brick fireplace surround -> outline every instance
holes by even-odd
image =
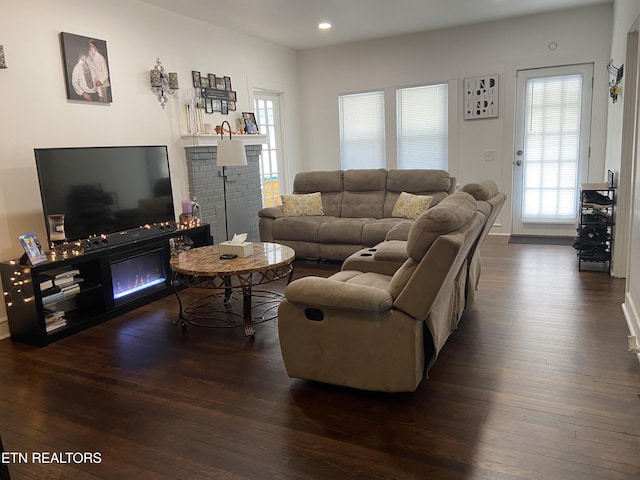
[[[229,236],[232,237],[234,233],[248,233],[247,241],[259,242],[258,211],[262,206],[260,174],[259,162],[262,146],[245,144],[248,166],[232,167],[225,167],[226,180],[226,200]],[[203,223],[210,223],[214,244],[226,240],[225,225],[225,205],[222,167],[216,166],[217,154],[217,146],[189,146],[185,147],[189,186],[189,192],[191,199],[195,198],[200,205]]]

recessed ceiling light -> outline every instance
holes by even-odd
[[[323,22],[318,24],[318,28],[321,30],[327,30],[331,28],[332,27],[331,23],[327,22]]]

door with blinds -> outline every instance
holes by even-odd
[[[518,71],[515,149],[513,163],[514,187],[513,192],[512,235],[560,236],[575,237],[578,220],[579,186],[587,180],[589,155],[592,93],[593,64]]]

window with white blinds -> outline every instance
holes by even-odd
[[[523,201],[522,216],[524,220],[562,219],[569,220],[577,218],[577,202],[578,165],[580,150],[580,125],[582,90],[582,74],[529,79],[526,88],[525,126],[525,157],[523,177]]]
[[[386,166],[385,149],[384,91],[376,91],[364,93],[344,95],[339,95],[340,125],[341,167],[345,169],[383,168]]]
[[[397,89],[397,163],[399,169],[439,169],[448,170],[448,84],[439,84],[427,86]]]

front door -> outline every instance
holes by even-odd
[[[516,131],[513,171],[514,177],[512,235],[561,236],[575,236],[578,220],[579,188],[588,178],[593,68],[592,64],[518,71]]]

